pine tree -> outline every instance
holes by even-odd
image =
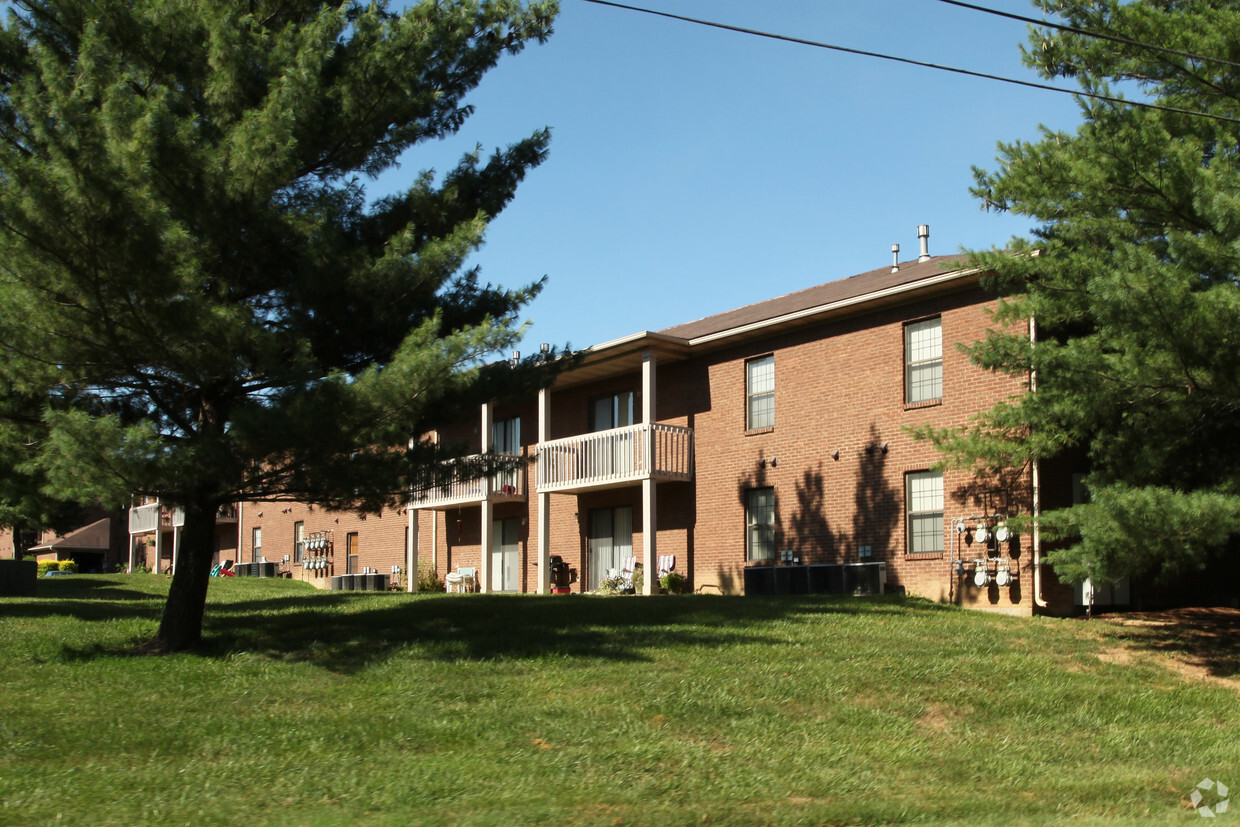
[[[996,171],[976,171],[975,193],[988,206],[1029,217],[1038,224],[1030,239],[1014,239],[1009,249],[971,255],[972,263],[990,270],[992,286],[1005,295],[995,321],[1012,326],[969,349],[977,364],[1035,379],[1036,391],[997,406],[964,432],[933,435],[955,459],[989,469],[1072,455],[1086,460],[1089,502],[1045,514],[1043,529],[1067,544],[1050,557],[1062,579],[1112,581],[1128,574],[1192,572],[1229,545],[1240,530],[1240,243],[1240,3],[1172,0],[1046,0],[1039,7],[1085,33],[1036,28],[1024,60],[1046,78],[1075,78],[1083,91],[1155,105],[1157,109],[1081,96],[1083,122],[1074,134],[1045,131],[1038,142],[1002,144]],[[1033,318],[1036,344],[1020,327]]]
[[[507,382],[532,382],[532,371],[481,366],[520,335],[516,315],[541,287],[540,281],[512,290],[485,284],[463,264],[527,171],[543,161],[549,137],[545,129],[485,158],[473,153],[440,179],[423,172],[405,192],[368,200],[366,183],[394,166],[408,148],[456,132],[471,112],[464,98],[501,56],[550,35],[555,0],[429,0],[395,13],[380,1],[22,0],[11,4],[0,47],[0,370],[17,391],[39,399],[42,428],[33,464],[48,491],[68,500],[114,499],[120,491],[156,495],[185,509],[182,549],[152,651],[193,647],[201,636],[215,514],[221,505],[241,500],[299,499],[369,511],[396,500],[410,477],[437,457],[416,439],[436,412],[505,392]]]

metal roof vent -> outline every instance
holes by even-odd
[[[898,256],[900,248],[899,244],[892,244],[891,249],[893,257],[891,272],[895,273],[899,271],[899,267]]]
[[[920,252],[918,260],[919,263],[928,261],[930,258],[928,247],[929,229],[927,224],[918,225],[917,232],[920,244]]]

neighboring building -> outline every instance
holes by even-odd
[[[475,568],[480,591],[548,592],[554,556],[574,572],[573,592],[588,591],[630,554],[650,572],[660,555],[675,555],[675,567],[697,592],[871,591],[885,578],[885,589],[1007,612],[1072,611],[1072,591],[1041,570],[1036,537],[1006,534],[1005,518],[1031,512],[1039,495],[1059,505],[1070,501],[1070,483],[1035,487],[1036,470],[1024,469],[979,482],[970,472],[935,470],[940,458],[931,444],[912,439],[909,430],[923,425],[958,426],[1002,399],[1027,392],[1026,382],[976,368],[955,346],[985,337],[993,300],[980,289],[978,271],[950,269],[951,259],[929,257],[924,238],[920,258],[656,332],[645,331],[594,347],[549,390],[519,406],[484,405],[475,420],[444,425],[435,436],[442,442],[531,460],[523,470],[416,493],[409,506],[366,518],[299,504],[244,504],[239,513],[239,562],[274,560],[290,575],[326,588],[332,576],[349,572],[433,569],[439,577],[462,568]]]
[[[61,561],[72,560],[77,563],[79,571],[85,573],[109,573],[125,567],[126,543],[122,520],[123,512],[119,509],[109,513],[98,510],[83,509],[83,519],[97,518],[91,522],[62,535],[50,530],[39,532],[37,536],[26,540],[29,544],[24,555],[24,559],[41,561],[52,560]],[[2,529],[0,533],[0,559],[12,559],[15,555],[12,529]]]
[[[138,495],[128,511],[128,546],[127,569],[144,568],[157,573],[174,569],[180,546],[180,535],[184,520],[183,509],[160,502],[158,498]],[[238,505],[222,507],[216,519],[213,563],[229,560],[237,561],[238,535]]]

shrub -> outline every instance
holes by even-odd
[[[439,578],[435,570],[430,568],[419,568],[417,583],[417,592],[445,592],[445,587],[444,582]]]
[[[53,560],[44,560],[42,561],[37,561],[37,577],[43,577],[50,571],[61,571],[75,573],[79,570],[76,561],[70,560],[59,561]]]
[[[665,592],[672,594],[682,594],[688,592],[688,579],[681,573],[672,571],[664,574],[659,578],[659,582],[661,589]]]
[[[594,593],[600,595],[614,595],[623,594],[629,591],[629,586],[625,579],[618,575],[613,577],[605,577],[601,578],[599,584]]]

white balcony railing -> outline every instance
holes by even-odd
[[[692,429],[678,426],[655,424],[643,424],[571,437],[542,443],[538,446],[537,485],[539,491],[561,491],[624,484],[649,478],[664,481],[687,481],[692,479],[694,462]]]
[[[180,527],[184,525],[184,510],[179,507],[172,507],[158,502],[131,508],[129,512],[129,534],[135,534],[153,532],[160,528],[167,528]]]
[[[159,528],[167,528],[184,527],[184,512],[183,508],[157,502],[131,508],[129,512],[129,534],[135,534],[152,532]],[[219,508],[217,514],[217,522],[236,522],[238,518],[238,509],[236,504],[226,504]]]
[[[430,485],[414,491],[412,499],[415,508],[439,508],[462,504],[490,501],[522,501],[526,499],[525,468],[520,467],[483,476],[453,474],[447,483]],[[476,455],[462,459],[466,465],[480,461],[483,455]]]

